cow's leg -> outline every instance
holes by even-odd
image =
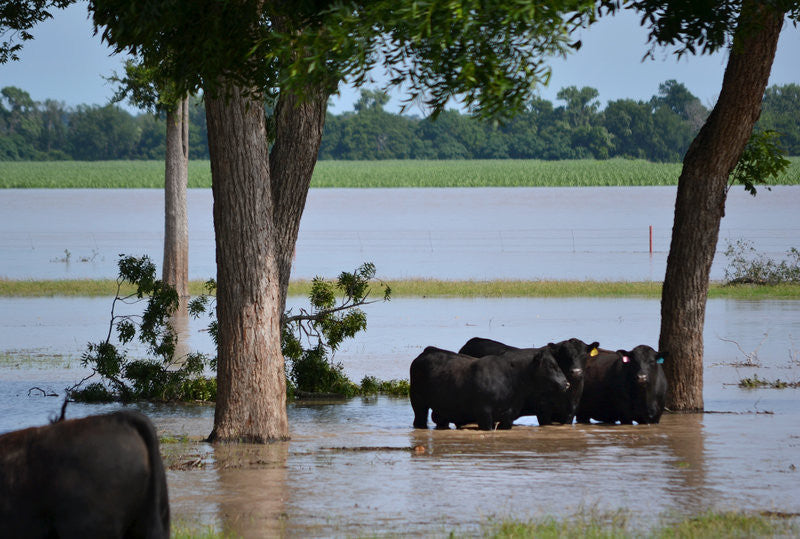
[[[412,408],[414,412],[414,420],[413,424],[414,428],[427,429],[428,406],[412,400]]]
[[[513,419],[512,419],[508,417],[504,417],[499,423],[497,427],[500,430],[510,430],[512,427],[513,423]]]
[[[552,414],[549,409],[542,409],[537,414],[537,420],[540,426],[549,425],[553,423]]]
[[[436,424],[436,428],[440,430],[445,430],[449,429],[449,420],[441,416],[436,410],[432,410],[431,419]]]
[[[478,408],[476,414],[475,413],[479,430],[493,430],[494,426],[494,422],[491,407],[484,407],[482,408]]]

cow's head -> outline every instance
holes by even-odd
[[[640,423],[648,423],[657,422],[660,417],[661,405],[659,401],[658,388],[659,381],[663,379],[662,365],[666,357],[665,353],[659,352],[646,345],[640,345],[629,351],[623,350],[617,350],[626,382],[626,391],[628,391],[632,401],[634,420]]]
[[[567,391],[570,387],[570,382],[565,376],[555,358],[548,347],[545,347],[535,353],[532,361],[533,373],[533,377],[536,384],[541,390],[548,391],[556,391],[560,392]]]
[[[597,355],[599,343],[595,342],[588,344],[577,338],[573,338],[557,343],[548,343],[547,347],[552,353],[561,369],[567,377],[572,386],[575,387],[583,382],[584,373],[586,364],[590,357]]]

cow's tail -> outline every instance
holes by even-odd
[[[138,412],[124,410],[116,413],[124,415],[125,419],[135,428],[146,444],[151,470],[148,486],[148,503],[145,527],[147,537],[159,538],[163,537],[167,538],[170,534],[170,514],[165,470],[159,449],[158,437],[152,422],[144,415]]]

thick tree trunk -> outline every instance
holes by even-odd
[[[184,98],[172,111],[167,112],[165,171],[165,229],[162,280],[176,288],[181,301],[181,309],[185,309],[188,296],[188,226],[187,203],[188,163],[188,98]]]
[[[718,102],[685,156],[678,187],[672,237],[663,289],[661,309],[662,320],[659,348],[669,354],[664,366],[669,384],[667,407],[674,411],[699,411],[703,409],[703,329],[710,270],[717,244],[720,222],[723,215],[729,176],[738,161],[760,113],[761,103],[775,54],[783,16],[767,6],[747,0],[744,4],[728,61]],[[740,21],[747,21],[746,27]]]
[[[329,92],[319,88],[309,88],[301,101],[292,94],[285,92],[281,93],[275,112],[276,139],[270,154],[270,172],[272,180],[272,193],[275,210],[274,223],[280,233],[277,239],[279,247],[278,262],[280,277],[281,307],[280,312],[284,312],[294,253],[300,222],[321,142]]]
[[[263,102],[255,95],[244,95],[239,88],[229,85],[219,97],[206,96],[209,147],[211,159],[217,270],[218,364],[217,380],[218,389],[213,432],[208,438],[212,441],[239,441],[260,443],[289,438],[285,401],[285,375],[280,339],[281,297],[273,203]]]

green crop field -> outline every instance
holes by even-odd
[[[523,187],[642,186],[676,185],[681,168],[680,163],[654,163],[641,160],[612,159],[603,161],[591,160],[545,161],[534,160],[372,161],[321,161],[317,164],[312,183],[312,187],[370,188],[375,187]],[[0,188],[163,188],[164,164],[159,161],[113,161],[91,162],[60,161],[56,162],[0,162]],[[191,161],[189,167],[189,188],[209,188],[211,184],[210,166],[208,161]],[[800,157],[793,157],[788,172],[775,183],[791,185],[800,184]]]

